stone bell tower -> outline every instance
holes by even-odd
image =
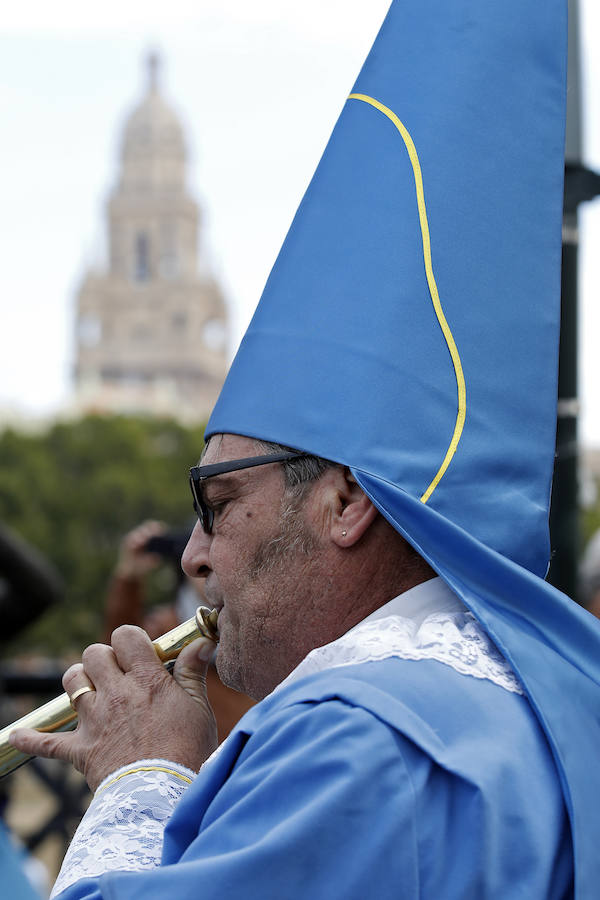
[[[146,94],[127,119],[121,141],[119,177],[107,203],[109,260],[107,272],[87,271],[77,296],[75,385],[77,409],[81,412],[93,411],[169,415],[187,423],[205,420],[212,409],[226,372],[227,323],[223,297],[213,277],[209,274],[203,246],[198,241],[200,209],[186,188],[186,147],[182,126],[159,89],[159,59],[152,53],[147,60]]]

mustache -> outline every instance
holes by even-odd
[[[224,606],[223,601],[222,594],[217,584],[208,584],[205,580],[203,593],[206,604],[213,609],[220,609]]]

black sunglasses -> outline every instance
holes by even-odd
[[[190,486],[193,498],[194,509],[201,525],[206,535],[211,533],[214,520],[214,511],[207,504],[202,495],[202,482],[209,478],[234,471],[266,464],[279,462],[308,455],[297,451],[285,451],[285,452],[227,461],[213,464],[196,466],[190,469]]]

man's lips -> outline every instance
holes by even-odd
[[[206,605],[212,609],[216,609],[220,611],[223,607],[224,603],[219,591],[216,583],[212,584],[212,585],[205,581],[203,593]]]
[[[214,639],[218,641],[219,637],[219,624],[218,620],[224,605],[223,599],[217,595],[215,591],[205,584],[204,594],[206,607],[210,610],[210,617],[211,629],[214,635]]]
[[[222,600],[215,600],[208,596],[206,598],[206,605],[212,610],[216,610],[220,612],[223,608],[224,605]]]
[[[217,609],[211,609],[205,606],[200,606],[197,611],[196,616],[196,621],[200,632],[204,637],[208,637],[217,644],[219,639],[218,620],[219,613]]]

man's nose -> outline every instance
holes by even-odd
[[[205,533],[199,521],[196,523],[183,553],[181,561],[182,568],[185,574],[192,578],[205,578],[210,574],[211,570],[209,562],[209,552],[211,536]]]

